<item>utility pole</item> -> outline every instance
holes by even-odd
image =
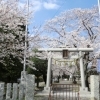
[[[27,7],[26,16],[26,20],[25,18],[26,22],[25,33],[25,39],[24,52],[24,57],[23,70],[24,72],[26,69],[26,61],[27,49],[27,43],[28,31],[28,20],[29,8],[29,0],[27,0]]]
[[[100,18],[100,0],[98,0],[98,4],[99,16]]]
[[[97,71],[98,71],[99,75],[99,100],[100,100],[100,69],[99,71],[100,67],[100,64],[99,66],[100,63],[98,65],[98,61],[99,63],[100,61],[100,57],[97,61],[98,66],[97,64],[98,68],[99,67]],[[98,0],[98,4],[99,16],[99,21],[100,19],[100,0]]]
[[[26,59],[27,55],[26,57],[27,53],[27,43],[28,33],[27,35],[28,31],[28,21],[29,7],[29,0],[27,0],[27,9],[25,17],[26,24],[25,31],[25,36],[24,49],[24,56],[23,67],[23,71],[21,73],[21,85],[22,83],[25,88],[26,85],[26,70],[25,72],[26,68]]]

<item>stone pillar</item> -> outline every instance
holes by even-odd
[[[24,94],[24,86],[21,84],[19,84],[19,99],[17,100],[23,100],[24,96],[25,92]]]
[[[3,99],[4,89],[4,83],[0,83],[0,100],[5,100]]]
[[[6,99],[9,99],[7,100],[11,99],[11,83],[7,83],[7,87],[6,94]]]
[[[22,71],[21,74],[21,84],[25,85],[26,78],[27,72],[28,71]]]
[[[17,96],[18,90],[18,84],[17,83],[13,83],[13,91],[12,100],[16,100],[18,95]]]
[[[23,85],[24,92],[23,92],[25,96],[26,84],[26,79],[27,71],[22,71],[21,74],[21,80],[20,84]]]
[[[99,84],[99,76],[97,75],[91,75],[90,77],[90,81],[91,85],[90,83],[91,93],[91,100],[100,100],[99,98],[100,92],[99,88],[100,90]]]
[[[83,62],[82,51],[79,51],[80,59],[80,67],[81,79],[81,86],[80,91],[87,91],[87,88],[85,86],[85,81],[84,68]]]
[[[35,88],[35,76],[33,75],[28,74],[26,77],[26,89],[25,100],[34,100],[34,96]]]
[[[50,92],[50,88],[51,76],[51,68],[52,64],[51,51],[49,54],[48,62],[47,75],[46,87],[44,87],[44,91],[43,92],[49,93]]]

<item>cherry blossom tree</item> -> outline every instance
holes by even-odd
[[[39,34],[36,33],[34,36],[29,36],[28,32],[27,35],[27,37],[25,33],[26,31],[26,25],[30,24],[29,23],[29,18],[30,20],[32,12],[28,12],[26,11],[27,7],[25,3],[23,7],[20,7],[19,4],[19,0],[0,0],[0,77],[1,75],[0,80],[1,80],[9,82],[12,82],[12,80],[16,80],[20,75],[20,74],[23,69],[24,57],[25,54],[26,57],[26,66],[32,66],[33,62],[29,60],[31,50],[29,49],[33,46],[31,45],[30,44],[30,40],[32,44],[32,40],[36,46],[36,44],[38,44],[39,38]],[[24,55],[25,46],[25,42],[27,43],[26,52],[26,56],[25,53]],[[27,38],[26,40],[25,37]],[[3,80],[4,79],[6,80]],[[10,80],[7,80],[8,79]]]
[[[19,9],[18,5],[18,1],[16,0],[0,0],[0,76],[3,76],[1,77],[0,78],[0,80],[7,82],[17,81],[16,80],[19,76],[20,78],[20,73],[23,68],[23,58],[24,52],[23,54],[24,49],[25,35],[25,27],[26,23],[25,14],[21,9]]]
[[[18,57],[22,63],[23,59],[22,58],[23,54],[24,56],[23,52],[25,45],[25,37],[26,25],[30,24],[29,23],[29,21],[31,17],[32,11],[27,12],[25,9],[27,9],[26,4],[23,4],[23,7],[20,7],[19,4],[19,0],[0,0],[0,52],[1,58],[0,62],[3,63],[4,60],[2,58],[10,54],[14,56],[14,57]],[[28,50],[34,46],[32,44],[36,45],[34,47],[38,46],[39,43],[38,43],[40,39],[40,34],[37,30],[36,28],[33,28],[34,35],[32,35],[32,36],[28,34],[28,29],[27,32],[27,37],[26,35],[27,39],[26,42],[28,43],[27,46],[27,54],[26,54],[29,58],[29,56],[30,51]]]
[[[97,7],[94,7],[90,9],[82,9],[78,8],[70,10],[64,12],[52,19],[47,21],[45,25],[44,30],[47,30],[45,31],[51,34],[54,34],[54,37],[50,39],[48,38],[50,42],[48,42],[48,45],[50,45],[50,47],[58,47],[62,46],[69,47],[73,47],[77,48],[82,47],[87,47],[89,46],[95,48],[95,49],[98,48],[100,40],[99,42],[99,38],[100,33],[99,26],[100,28],[99,20],[98,11]]]
[[[82,9],[78,8],[70,10],[64,12],[52,19],[47,21],[45,24],[44,29],[47,32],[51,35],[52,34],[55,36],[51,38],[47,37],[46,37],[48,41],[48,45],[51,47],[62,47],[60,46],[69,47],[79,48],[82,47],[93,47],[94,49],[93,56],[98,56],[100,52],[100,38],[99,40],[100,33],[100,29],[99,31],[100,26],[100,22],[99,18],[98,9],[97,7],[94,7],[90,9]]]
[[[44,29],[48,36],[44,38],[48,39],[47,40],[47,42],[46,42],[49,47],[61,47],[76,48],[90,48],[90,47],[94,48],[94,51],[92,53],[86,52],[83,54],[84,62],[84,66],[85,72],[86,74],[88,64],[92,59],[93,58],[97,58],[100,54],[100,23],[98,9],[97,7],[94,7],[90,9],[85,9],[77,8],[73,9],[63,12],[58,16],[57,16],[50,20],[46,21],[44,28]],[[79,66],[78,62],[77,65]],[[49,37],[52,36],[51,38]]]
[[[24,35],[25,27],[25,19],[23,14],[18,8],[17,1],[13,0],[14,1],[10,0],[1,1],[3,0],[1,0],[0,7],[0,56],[1,54],[0,58],[1,58],[0,62],[4,64],[6,63],[2,62],[5,60],[1,59],[10,55],[10,54],[14,56],[15,57],[19,57],[20,61],[21,59],[21,55],[22,57],[21,50],[23,51],[24,41],[25,33]]]

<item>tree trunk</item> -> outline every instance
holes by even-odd
[[[37,77],[37,87],[39,87],[39,77]]]
[[[46,85],[46,79],[47,77],[44,73],[43,75],[43,79]]]

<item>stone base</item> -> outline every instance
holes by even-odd
[[[43,89],[42,93],[46,93],[49,94],[50,92],[50,87],[44,87],[44,91]]]
[[[91,93],[89,92],[81,92],[83,91],[79,92],[79,96],[80,100],[91,100]]]
[[[89,97],[80,97],[79,100],[91,100],[91,98]]]
[[[42,91],[47,92],[49,93],[50,91],[50,87],[44,87],[44,90]]]
[[[84,88],[80,87],[80,92],[88,92],[88,88],[86,87]]]
[[[100,100],[95,98],[96,97],[91,97],[91,100]]]
[[[80,100],[91,100],[91,93],[89,92],[87,87],[84,88],[80,87],[79,96]]]
[[[84,92],[80,91],[79,92],[79,96],[82,97],[89,97],[90,98],[91,97],[91,93],[90,92],[86,92],[82,91]]]

